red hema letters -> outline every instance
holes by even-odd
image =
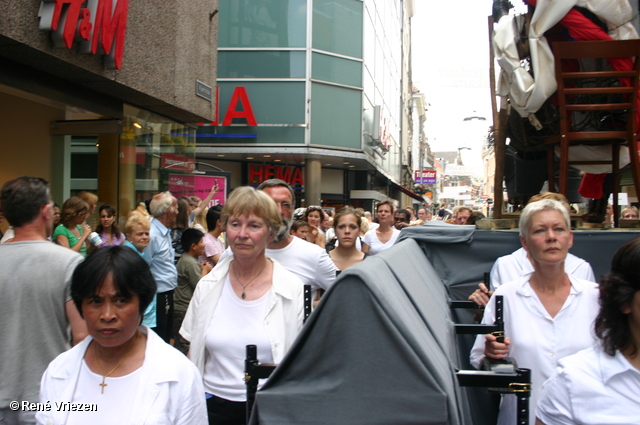
[[[42,0],[40,15],[40,30],[52,30],[52,37],[55,47],[61,47],[72,48],[75,39],[81,39],[80,53],[106,54],[105,66],[109,69],[121,69],[126,30],[128,11],[128,0],[87,0],[87,7],[82,7],[86,0]]]

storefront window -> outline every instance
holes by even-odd
[[[120,212],[123,216],[137,207],[139,203],[161,191],[170,190],[175,197],[186,195],[197,195],[192,178],[196,169],[195,154],[195,129],[156,114],[127,105],[125,105],[122,132],[120,136],[120,169],[119,173],[120,189]]]

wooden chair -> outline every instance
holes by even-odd
[[[637,130],[638,79],[640,74],[640,40],[615,40],[613,41],[591,41],[557,42],[551,44],[555,59],[555,71],[557,82],[557,92],[560,121],[560,134],[549,139],[548,168],[549,190],[553,191],[555,187],[555,146],[560,145],[558,192],[567,195],[568,175],[569,165],[590,164],[611,164],[614,182],[613,189],[614,221],[617,226],[618,218],[618,194],[620,187],[619,146],[626,145],[629,149],[631,170],[636,193],[640,193],[640,169],[638,161]],[[611,145],[612,153],[611,160],[579,161],[571,161],[569,157],[569,145]],[[610,59],[616,63],[614,70],[578,71],[567,69],[568,60],[595,59]],[[576,114],[599,114],[600,119],[606,118],[610,126],[603,125],[581,129],[576,126]]]

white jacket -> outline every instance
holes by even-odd
[[[113,423],[137,425],[151,424],[194,425],[204,425],[208,424],[205,395],[201,376],[191,362],[181,353],[166,343],[145,325],[140,325],[139,330],[147,335],[144,363],[141,370],[140,381],[135,397],[131,417],[121,417],[122,412],[96,412],[101,415],[109,414],[113,416]],[[80,344],[61,354],[50,363],[41,380],[40,401],[55,406],[55,402],[72,402],[84,355],[92,338],[87,336]],[[53,408],[49,411],[36,413],[37,424],[61,425],[67,422],[68,411],[57,411]]]
[[[281,362],[284,356],[294,341],[303,324],[304,306],[302,281],[296,276],[282,267],[278,262],[267,257],[274,264],[272,290],[269,297],[267,311],[264,321],[271,347],[273,359],[276,364]],[[201,279],[197,286],[185,316],[180,332],[182,336],[190,342],[189,356],[200,372],[203,375],[206,356],[205,339],[213,314],[220,298],[225,280],[234,257],[230,256],[219,262],[216,267],[206,276]]]

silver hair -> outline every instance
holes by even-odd
[[[272,241],[274,243],[275,243],[279,242],[284,239],[290,234],[290,230],[293,222],[293,220],[282,216],[283,223],[279,230],[274,237]]]
[[[149,205],[149,209],[151,214],[155,217],[159,217],[164,215],[173,205],[174,201],[177,202],[176,198],[168,191],[162,192],[154,196]]]
[[[257,190],[263,190],[270,187],[282,187],[287,188],[291,196],[292,205],[295,205],[295,195],[293,190],[289,184],[284,181],[280,179],[269,179],[262,182],[257,188]]]
[[[562,215],[569,231],[571,227],[569,212],[561,202],[550,199],[542,199],[542,200],[530,203],[525,207],[521,214],[519,222],[519,232],[521,236],[527,236],[532,216],[538,212],[546,210],[554,210],[559,211]]]

